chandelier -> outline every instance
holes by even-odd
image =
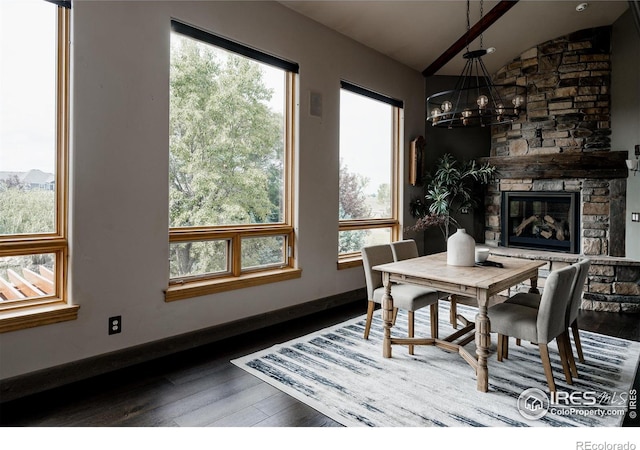
[[[513,84],[493,84],[492,80],[482,59],[486,55],[493,52],[495,48],[482,49],[482,35],[480,36],[480,50],[470,51],[467,42],[467,52],[462,56],[466,61],[461,74],[457,81],[454,89],[437,93],[427,98],[427,121],[431,122],[432,126],[446,128],[487,126],[508,123],[517,120],[525,105],[526,87]],[[469,0],[467,0],[467,33],[469,30]],[[480,5],[482,18],[483,1]]]

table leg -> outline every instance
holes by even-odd
[[[487,361],[489,354],[489,349],[491,344],[490,327],[490,322],[487,313],[487,302],[479,301],[478,313],[475,319],[475,324],[476,352],[478,359],[477,374],[477,390],[484,392],[488,392],[488,370]]]
[[[531,286],[529,290],[529,293],[539,294],[540,293],[537,287],[538,277],[537,279],[537,276],[531,278],[530,281]]]
[[[390,273],[383,273],[383,284],[385,288],[385,293],[382,298],[382,316],[384,324],[383,349],[383,358],[391,358],[392,354],[391,345],[391,328],[393,324],[393,299],[391,295],[391,290]]]

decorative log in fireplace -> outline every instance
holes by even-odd
[[[572,192],[503,192],[502,205],[502,245],[508,247],[539,249],[572,253],[579,253],[579,194]]]
[[[553,237],[557,240],[564,241],[568,231],[567,226],[567,221],[563,219],[557,220],[547,214],[541,218],[540,215],[536,214],[524,220],[516,229],[516,236],[521,236],[530,225],[533,230],[533,234],[538,234],[545,239],[549,239]]]

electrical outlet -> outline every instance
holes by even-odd
[[[114,334],[121,333],[122,329],[122,320],[121,316],[113,316],[115,317],[111,317],[108,319],[109,327],[108,334],[110,335]]]

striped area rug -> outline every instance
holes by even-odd
[[[523,415],[518,408],[518,400],[523,392],[533,387],[547,392],[547,385],[537,347],[527,342],[518,347],[511,338],[508,361],[498,362],[494,353],[489,360],[489,393],[476,391],[476,379],[473,370],[459,355],[431,346],[416,346],[412,357],[405,346],[394,346],[392,359],[382,358],[382,325],[380,311],[376,311],[369,340],[362,339],[366,317],[360,317],[234,360],[234,364],[346,426],[405,427],[440,426],[501,426],[526,427],[621,426],[640,353],[640,343],[605,336],[584,331],[580,332],[586,363],[577,362],[579,375],[572,386],[565,382],[555,343],[549,344],[557,390],[572,398],[573,410],[553,402],[546,404],[546,415],[536,419]],[[416,336],[429,336],[428,308],[416,312]],[[439,314],[440,335],[445,336],[453,331],[448,322],[449,302],[441,302]],[[406,337],[406,313],[400,312],[392,334]],[[476,310],[459,304],[458,311],[472,321]],[[475,355],[474,342],[466,347]],[[492,335],[493,351],[497,339]]]

